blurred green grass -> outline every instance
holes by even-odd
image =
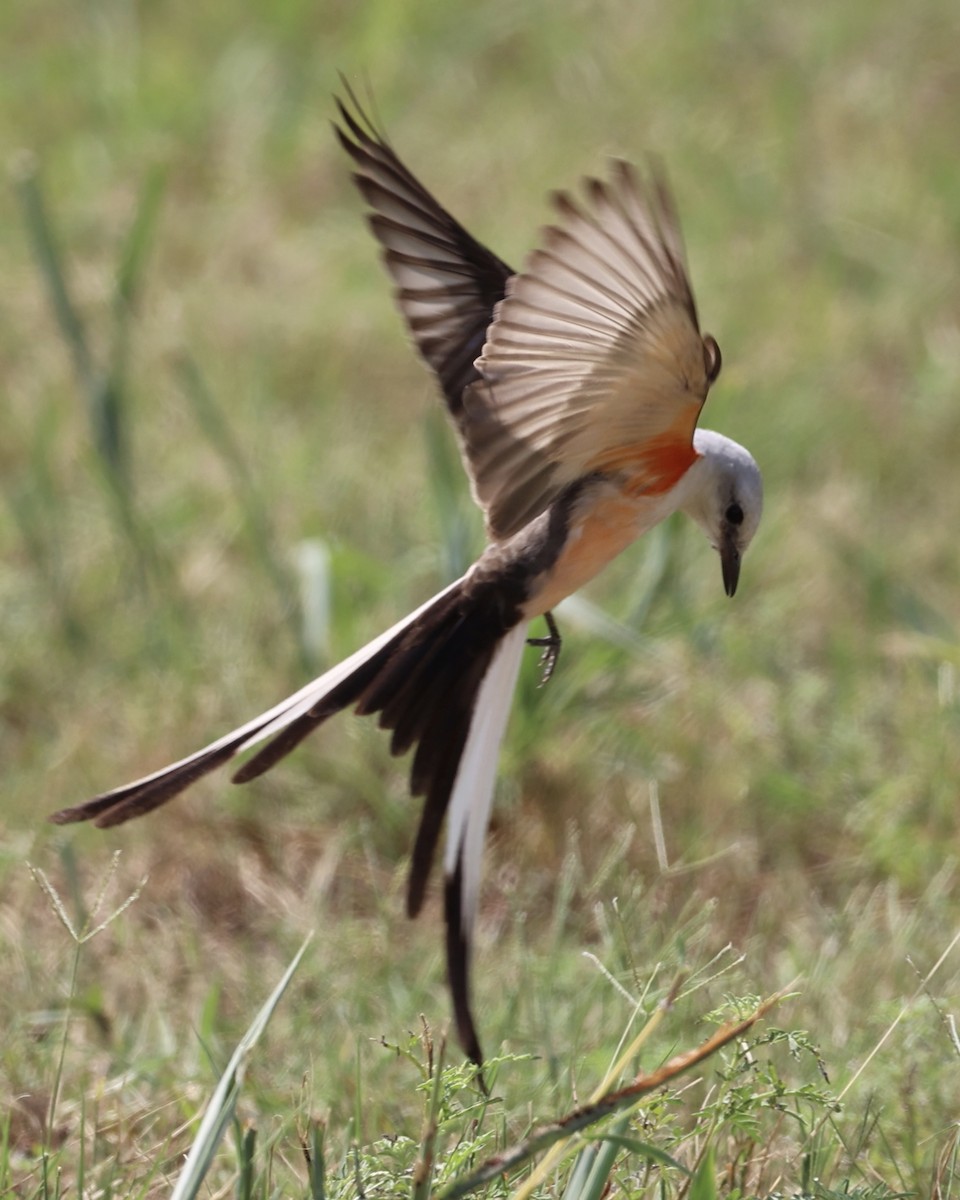
[[[531,652],[508,736],[488,874],[477,984],[486,1042],[543,1055],[553,1084],[598,1046],[610,997],[582,1002],[579,947],[602,941],[595,922],[615,896],[629,896],[638,975],[679,938],[687,906],[711,908],[702,952],[731,940],[749,953],[743,990],[769,991],[806,972],[797,1014],[841,1076],[876,1038],[898,1003],[948,943],[955,924],[960,645],[957,632],[960,417],[960,120],[959,11],[947,0],[829,6],[583,3],[443,7],[427,3],[199,5],[14,1],[1,9],[0,136],[11,180],[0,193],[4,280],[0,295],[0,729],[7,850],[0,866],[10,1038],[1,1072],[10,1093],[42,1086],[29,1013],[53,1001],[58,946],[24,877],[27,855],[55,875],[67,844],[95,876],[114,846],[124,846],[131,879],[152,872],[123,940],[87,968],[109,1034],[77,1033],[91,1054],[75,1085],[144,1058],[192,1073],[189,1027],[210,995],[240,1031],[265,957],[280,970],[311,923],[327,928],[313,1037],[313,1090],[336,1116],[350,1113],[357,1044],[447,1015],[434,916],[408,928],[400,916],[403,862],[416,816],[378,731],[345,717],[263,782],[233,792],[220,777],[149,821],[109,835],[46,828],[45,813],[174,758],[300,685],[317,643],[305,638],[296,582],[299,547],[317,538],[330,550],[330,655],[344,655],[438,588],[480,543],[480,525],[436,427],[437,399],[408,347],[329,124],[338,69],[373,92],[400,155],[474,232],[516,265],[549,215],[544,194],[603,167],[607,154],[664,156],[678,196],[703,325],[720,340],[726,365],[703,420],[751,446],[765,472],[769,508],[734,602],[724,600],[715,557],[679,522],[622,558],[588,595],[625,629],[618,645],[568,619],[561,671],[541,693]],[[35,170],[93,362],[105,372],[116,359],[117,281],[146,188],[161,173],[165,183],[124,330],[119,406],[131,527],[106,486],[88,403],[52,309],[15,184]],[[923,1134],[892,1118],[921,1176],[952,1117],[942,1080],[953,1049],[935,1020],[887,1060],[872,1083],[889,1109],[920,1087]],[[374,1084],[369,1122],[388,1127],[409,1118],[403,1098]],[[281,1093],[304,1069],[301,1025],[273,1064]],[[670,875],[660,876],[649,816],[649,786],[657,785]],[[577,848],[566,908],[553,909],[574,838]],[[949,1011],[958,969],[939,981]]]

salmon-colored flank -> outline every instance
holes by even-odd
[[[573,523],[558,560],[542,581],[542,590],[535,591],[525,607],[525,616],[532,617],[547,611],[595,577],[611,561],[636,539],[641,508],[636,501],[624,497],[608,496],[597,501]]]

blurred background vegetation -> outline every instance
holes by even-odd
[[[378,730],[341,717],[269,777],[236,791],[218,776],[148,820],[108,833],[48,827],[46,813],[166,763],[269,705],[397,619],[464,568],[483,540],[431,383],[407,344],[330,122],[340,69],[375,105],[401,157],[478,237],[517,266],[549,215],[546,193],[604,169],[607,156],[662,155],[678,196],[702,323],[721,343],[725,366],[703,421],[751,447],[766,474],[767,512],[734,601],[724,599],[716,557],[680,519],[646,538],[562,615],[566,644],[556,678],[540,692],[532,649],[508,735],[487,870],[476,971],[477,1005],[486,1048],[536,1056],[500,1079],[506,1123],[545,1112],[614,1045],[631,1011],[584,949],[631,991],[684,966],[697,972],[730,942],[745,959],[677,1015],[667,1047],[698,1038],[696,1019],[728,992],[767,992],[803,977],[785,1020],[810,1031],[837,1091],[850,1079],[951,941],[958,916],[960,400],[960,11],[952,0],[795,5],[709,0],[439,4],[425,0],[216,3],[18,0],[0,6],[0,134],[8,175],[0,194],[0,755],[4,764],[0,901],[4,1036],[0,1080],[19,1179],[35,1179],[35,1146],[59,1144],[67,1173],[93,1106],[123,1180],[165,1167],[212,1078],[203,1047],[235,1040],[309,927],[318,927],[254,1100],[260,1117],[305,1103],[362,1141],[418,1122],[395,1057],[375,1043],[448,1018],[436,905],[413,926],[402,918],[404,861],[417,817]],[[958,1048],[948,1035],[960,970],[952,954],[852,1090],[834,1155],[861,1149],[864,1180],[927,1190],[956,1132]],[[72,949],[24,864],[40,864],[78,913],[120,847],[119,897],[150,874],[138,902],[84,950],[57,1120],[43,1132]],[[784,1195],[799,1179],[797,1148],[782,1150]]]

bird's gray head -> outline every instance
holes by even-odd
[[[720,556],[725,592],[732,597],[736,590],[742,557],[757,530],[762,512],[763,490],[759,468],[750,453],[737,443],[716,432],[698,429],[694,436],[694,447],[701,456],[688,472],[690,489],[680,507],[697,523]]]

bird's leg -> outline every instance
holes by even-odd
[[[538,687],[544,687],[552,677],[562,645],[562,639],[551,610],[543,614],[549,632],[547,637],[527,638],[527,644],[544,648],[539,664],[542,669],[541,677]]]

